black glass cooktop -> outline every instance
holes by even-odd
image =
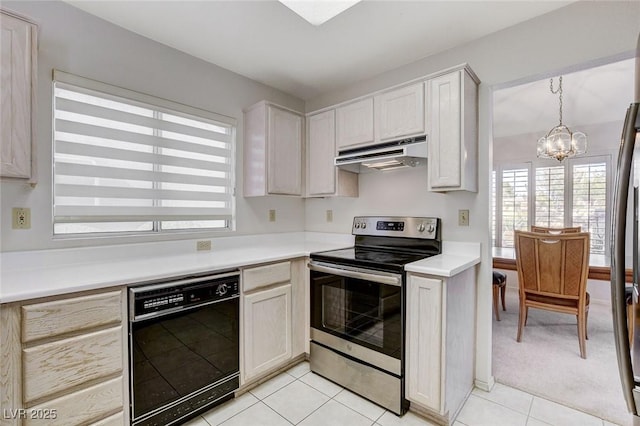
[[[406,264],[423,259],[431,255],[424,253],[410,253],[393,250],[393,251],[376,249],[356,247],[350,248],[311,253],[311,258],[314,260],[346,265],[359,266],[373,269],[389,271],[402,272]]]

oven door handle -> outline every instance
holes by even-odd
[[[384,284],[401,287],[402,283],[402,278],[400,275],[378,271],[372,273],[367,270],[342,266],[338,267],[328,264],[320,262],[310,261],[308,265],[309,269],[315,271],[346,277],[364,280]]]

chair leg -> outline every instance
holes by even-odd
[[[498,305],[498,294],[499,290],[498,286],[494,285],[493,286],[493,307],[497,321],[501,321],[500,320]]]
[[[505,285],[500,288],[500,293],[503,311],[506,311],[505,299],[506,285],[506,279],[505,281]]]
[[[524,326],[528,325],[527,324],[528,316],[528,307],[525,307],[524,309],[525,313],[524,318]]]
[[[523,327],[525,326],[527,313],[527,309],[524,304],[523,301],[520,301],[519,306],[519,319],[518,323],[517,342],[521,341]]]
[[[581,314],[583,315],[578,314],[578,332],[580,352],[580,356],[584,359],[586,359],[586,313]]]
[[[587,305],[585,312],[585,339],[587,340],[589,339],[588,334],[588,316],[589,310],[588,312],[588,307]]]

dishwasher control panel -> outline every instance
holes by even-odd
[[[168,282],[157,282],[129,288],[130,317],[135,320],[148,317],[153,314],[171,310],[184,309],[196,305],[207,304],[239,296],[239,272],[187,278]]]

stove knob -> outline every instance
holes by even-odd
[[[356,222],[354,226],[357,230],[358,229],[360,228],[360,223],[358,222]]]
[[[418,226],[417,230],[421,233],[425,231],[425,225],[424,223],[420,223]]]
[[[433,225],[429,225],[428,230],[427,229],[428,233],[433,233],[435,231],[435,227]]]
[[[361,228],[364,229],[366,228],[366,222],[364,222],[361,224]]]
[[[216,293],[218,296],[222,296],[226,294],[228,290],[228,285],[225,283],[218,285],[217,290],[216,288]]]

